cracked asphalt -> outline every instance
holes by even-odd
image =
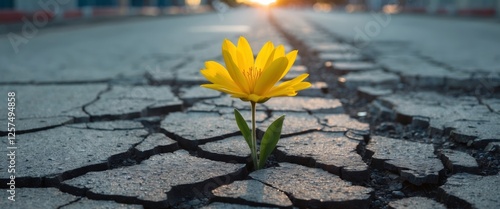
[[[15,173],[9,172],[7,102],[0,109],[1,143],[0,186],[4,191],[0,197],[0,208],[338,208],[499,208],[500,184],[500,30],[498,23],[484,20],[427,16],[368,14],[320,13],[304,10],[271,10],[238,9],[222,14],[209,13],[189,16],[127,19],[119,21],[42,28],[15,52],[6,35],[0,37],[0,96],[15,91],[16,105]],[[313,87],[292,98],[274,98],[259,106],[256,114],[260,136],[274,118],[286,114],[282,137],[265,170],[249,171],[249,151],[235,123],[232,112],[235,107],[248,119],[250,114],[250,105],[220,93],[199,87],[205,80],[199,72],[206,60],[222,61],[220,46],[224,37],[235,41],[241,34],[248,38],[255,53],[267,41],[284,44],[287,51],[299,48],[299,56],[287,79],[308,71]],[[15,175],[15,202],[8,199],[11,175]]]

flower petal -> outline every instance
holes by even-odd
[[[290,52],[286,55],[286,57],[288,60],[288,65],[286,69],[283,73],[280,79],[282,79],[289,71],[293,65],[296,59],[298,52],[298,50],[294,50]]]
[[[239,88],[230,77],[226,77],[212,70],[212,71],[208,69],[204,69],[200,71],[201,73],[206,79],[214,84],[217,84],[225,86],[233,91],[241,91]]]
[[[273,60],[275,60],[281,57],[285,57],[285,49],[283,45],[278,45],[280,46],[276,47]]]
[[[233,90],[229,89],[222,85],[216,84],[203,84],[200,86],[207,88],[223,92],[229,94],[234,97],[241,98],[246,98],[247,96],[247,95],[241,92],[231,91]]]
[[[302,82],[298,84],[293,86],[293,89],[296,91],[300,91],[308,88],[312,86],[312,84],[308,82]]]
[[[223,51],[223,57],[226,64],[226,69],[227,67],[228,72],[232,79],[240,88],[244,93],[250,93],[248,83],[246,79],[238,67],[234,62],[232,57],[228,51],[224,50]]]
[[[270,64],[277,59],[285,56],[284,53],[285,49],[284,49],[283,45],[279,45],[279,46],[275,48],[271,54],[269,56],[267,61],[265,65],[262,69],[265,70],[268,68],[269,68]]]
[[[283,72],[288,64],[288,62],[287,58],[283,57],[281,57],[272,62],[268,68],[263,71],[261,76],[260,77],[256,82],[254,92],[255,94],[262,95],[265,93],[275,85],[279,80]]]
[[[205,65],[206,69],[217,73],[226,78],[232,80],[226,68],[220,64],[214,61],[208,61],[204,63],[206,64]]]
[[[294,90],[293,86],[298,84],[300,83],[310,75],[306,73],[304,74],[302,74],[295,78],[289,81],[284,82],[280,84],[277,86],[275,86],[267,92],[266,96],[271,97],[275,96],[276,95],[280,95],[285,94],[282,92],[290,92],[290,90],[293,94]]]
[[[254,65],[254,57],[252,49],[250,45],[246,39],[242,36],[241,36],[238,41],[237,49],[241,52],[243,61],[244,62],[244,66],[239,66],[246,70],[250,68]]]
[[[263,46],[259,52],[255,61],[255,65],[254,66],[258,69],[264,69],[269,58],[274,50],[274,46],[272,42],[268,41],[267,43],[263,45]]]

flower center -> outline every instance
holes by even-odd
[[[251,91],[253,92],[256,82],[260,77],[262,74],[262,69],[257,68],[253,67],[250,67],[249,69],[244,72],[243,73],[244,77],[245,76],[248,83]]]

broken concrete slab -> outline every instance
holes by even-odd
[[[338,78],[339,85],[350,89],[354,89],[361,86],[396,86],[399,82],[399,78],[396,74],[385,72],[381,70],[372,70],[374,71],[362,72],[357,72],[348,74]]]
[[[384,96],[378,99],[385,107],[393,110],[396,120],[401,123],[406,124],[411,123],[414,117],[427,118],[430,124],[428,124],[431,135],[443,136],[448,136],[453,140],[480,148],[484,148],[489,143],[493,141],[500,141],[500,133],[498,127],[500,119],[500,114],[492,114],[492,112],[486,105],[482,104],[474,97],[468,96],[454,97],[432,92],[418,92],[416,93],[403,93]]]
[[[491,110],[496,113],[500,113],[500,99],[496,98],[489,98],[487,99],[481,99],[481,102],[486,105]]]
[[[359,61],[363,60],[363,56],[361,54],[357,53],[338,53],[324,52],[319,54],[319,58],[324,61],[340,62],[348,62]]]
[[[273,112],[273,116],[263,122],[264,123],[257,124],[257,128],[263,132],[265,132],[271,124],[275,120],[285,114],[285,118],[281,132],[281,136],[283,137],[300,134],[302,133],[321,130],[324,127],[319,123],[317,118],[304,112],[305,113],[293,112]]]
[[[292,202],[288,198],[283,192],[255,180],[246,180],[242,181],[236,181],[228,185],[222,186],[212,191],[214,196],[214,201],[220,202],[224,202],[242,204],[254,206],[276,207],[285,208],[292,208]]]
[[[440,176],[443,176],[444,166],[434,153],[434,148],[432,144],[426,144],[404,140],[397,139],[378,136],[372,136],[372,138],[366,147],[366,155],[372,159],[372,164],[375,168],[384,169],[398,173],[402,179],[407,181],[415,185],[430,184],[435,184],[439,183]]]
[[[488,152],[493,152],[500,153],[500,142],[490,142],[485,148],[484,150]]]
[[[16,155],[16,180],[17,186],[47,186],[56,185],[62,180],[74,177],[90,171],[101,170],[105,169],[117,163],[130,155],[129,150],[136,144],[142,141],[148,133],[146,130],[139,129],[129,130],[116,130],[112,131],[104,130],[86,129],[67,127],[59,127],[57,128],[37,132],[18,135],[15,146],[21,148],[22,146],[23,154]],[[9,174],[5,172],[0,174],[0,182],[7,182],[9,178]],[[1,153],[7,153],[7,140],[2,140],[3,145],[0,149]]]
[[[359,141],[349,139],[342,133],[313,132],[292,137],[284,138],[279,141],[277,147],[277,160],[295,163],[307,166],[318,167],[323,169],[340,177],[345,180],[359,182],[369,180],[370,176],[368,167],[360,155],[356,153],[357,148],[360,143]]]
[[[178,55],[170,55],[166,57],[159,61],[154,59],[154,63],[158,63],[153,67],[149,65],[146,65],[146,69],[147,71],[145,75],[151,84],[158,85],[163,84],[163,85],[167,84],[171,84],[175,81],[177,68],[189,62],[187,58],[177,54]]]
[[[406,198],[398,200],[392,201],[388,204],[391,209],[423,209],[421,208],[430,209],[446,209],[446,206],[434,200],[424,197],[409,197],[411,198]]]
[[[177,141],[178,141],[181,146],[192,150],[196,150],[197,146],[204,143],[213,141],[236,135],[240,133],[239,129],[234,119],[233,120],[225,118],[217,113],[201,113],[193,112],[181,113],[170,113],[161,123],[161,128],[166,131],[168,136]]]
[[[450,208],[476,208],[481,209],[496,208],[500,208],[500,201],[497,199],[500,195],[500,175],[488,176],[481,176],[464,173],[459,173],[453,175],[447,179],[447,182],[439,188],[438,192],[440,201],[445,203]]]
[[[15,188],[15,201],[8,200],[6,195],[0,201],[0,207],[3,208],[21,209],[36,208],[58,208],[62,206],[70,203],[79,199],[79,197],[64,193],[55,188]]]
[[[361,86],[357,88],[357,90],[358,96],[367,100],[368,101],[372,101],[377,98],[383,96],[389,95],[393,93],[393,90],[384,88],[380,88],[368,86]]]
[[[201,87],[202,86],[194,86],[192,87],[184,87],[180,89],[179,97],[183,100],[186,104],[191,105],[200,100],[206,99],[210,99],[219,97],[223,94],[221,92]]]
[[[413,55],[408,55],[405,54],[401,55],[395,55],[379,57],[377,61],[387,70],[401,75],[403,82],[409,84],[410,86],[425,87],[436,87],[445,85],[445,77],[448,75],[453,73],[445,68],[432,63],[417,56]]]
[[[284,111],[291,112],[300,112],[323,113],[343,113],[344,111],[342,105],[338,99],[311,98],[309,97],[279,97],[277,98],[273,98],[262,105],[266,106],[270,110],[275,111],[286,112]]]
[[[118,121],[107,121],[88,123],[84,123],[70,124],[66,126],[68,127],[85,129],[104,130],[110,131],[119,130],[125,130],[140,129],[144,129],[144,127],[140,122],[136,121],[120,120],[116,120]]]
[[[0,86],[0,93],[6,96],[8,92],[15,92],[15,105],[16,131],[20,133],[41,130],[62,125],[73,122],[75,120],[88,120],[88,116],[82,108],[87,104],[91,102],[97,98],[100,92],[104,91],[107,87],[106,85],[98,84],[92,85],[18,85]],[[7,108],[0,108],[0,114],[7,116]],[[7,128],[7,120],[1,120],[0,125]],[[6,134],[5,130],[1,130],[0,135]]]
[[[473,118],[468,118],[472,120],[462,121],[454,121],[446,123],[444,126],[451,130],[450,134],[450,138],[458,142],[464,143],[470,146],[473,146],[477,148],[483,148],[487,146],[490,142],[500,142],[500,129],[497,127],[500,127],[500,115],[493,114],[487,120],[483,121],[474,121]]]
[[[231,162],[246,163],[249,161],[249,157],[251,153],[249,147],[242,135],[237,135],[239,136],[234,136],[221,140],[204,144],[203,145],[199,145],[198,154],[202,157],[214,160],[227,162]]]
[[[288,194],[295,206],[299,207],[320,208],[369,208],[372,189],[360,186],[355,186],[348,182],[343,180],[336,176],[320,169],[304,167],[304,166],[287,163],[280,163],[279,167],[275,167],[259,170],[251,173],[250,177],[282,191]]]
[[[62,117],[37,118],[15,119],[16,131],[17,134],[20,134],[44,130],[72,123],[76,120],[72,117],[68,117],[64,116]],[[1,120],[0,125],[6,127],[8,126],[7,122],[10,122],[7,120]],[[7,135],[7,129],[5,129],[0,131],[0,135]]]
[[[140,158],[146,158],[156,154],[170,152],[172,152],[179,149],[178,143],[170,138],[161,133],[154,133],[146,137],[141,143],[134,147],[139,152],[138,154]]]
[[[446,149],[442,149],[444,150],[439,150],[439,155],[444,164],[448,170],[452,173],[466,172],[471,173],[476,173],[479,169],[478,164],[474,158],[468,154],[464,152],[454,150]]]
[[[362,62],[356,61],[358,62],[336,62],[332,63],[333,72],[336,74],[343,75],[348,73],[357,72],[369,71],[378,69],[377,65],[373,63],[367,62]]]
[[[336,43],[328,42],[326,43],[318,43],[313,45],[309,45],[312,49],[318,52],[329,52],[338,53],[353,52],[358,50],[354,47],[350,45],[341,43]],[[331,39],[330,35],[327,39]]]
[[[300,96],[305,97],[318,97],[325,98],[328,92],[328,85],[324,82],[311,82],[311,87],[307,89],[303,90],[299,92]]]
[[[99,99],[85,107],[85,111],[93,118],[118,118],[123,119],[128,118],[149,116],[167,114],[168,112],[179,111],[182,107],[182,101],[173,94],[170,87],[166,86],[157,87],[151,86],[112,86],[110,90],[100,95]]]
[[[336,128],[344,128],[348,130],[351,130],[361,135],[368,135],[370,130],[369,125],[370,124],[360,122],[357,120],[352,118],[348,115],[344,114],[314,114],[314,115],[319,121],[322,125],[327,126],[322,130],[328,131],[332,130],[336,130]]]
[[[158,208],[167,207],[179,203],[181,199],[187,196],[195,197],[198,195],[202,196],[205,193],[220,185],[229,183],[235,179],[241,178],[245,171],[244,165],[218,162],[192,156],[186,151],[175,151],[177,152],[155,155],[137,165],[96,172],[91,172],[81,176],[63,182],[61,188],[65,191],[77,194],[84,193],[90,198],[103,199],[110,199],[124,203],[137,203],[142,204],[147,207]]]
[[[188,108],[188,111],[195,112],[219,112],[221,108],[230,109],[238,109],[240,112],[244,110],[250,110],[251,108],[250,104],[249,102],[245,102],[239,99],[233,98],[229,96],[221,96],[223,97],[213,99],[209,99],[203,100],[194,104],[193,107]],[[257,105],[257,111],[265,111],[267,110],[265,106],[263,105]],[[272,98],[270,101],[273,100]]]

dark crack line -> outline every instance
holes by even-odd
[[[79,197],[75,200],[71,201],[67,203],[57,207],[57,209],[61,209],[62,208],[68,206],[77,202],[81,200],[82,198],[83,197]]]
[[[296,199],[298,198],[296,198],[290,193],[282,190],[266,182],[260,181],[262,180],[256,179],[254,178],[249,175],[248,177],[249,179],[257,181],[263,184],[272,188],[285,194],[290,201],[291,201],[293,206],[296,206]]]
[[[88,120],[92,120],[92,115],[85,109],[89,106],[93,104],[99,100],[103,94],[111,91],[112,89],[112,88],[109,84],[106,89],[103,90],[98,93],[95,99],[87,103],[82,106],[82,111],[88,116]]]

